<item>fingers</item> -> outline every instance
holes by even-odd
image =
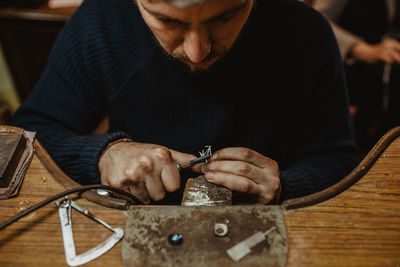
[[[400,42],[397,41],[393,39],[388,39],[384,41],[383,41],[381,46],[382,48],[380,53],[382,61],[386,62],[387,63],[391,63],[395,62],[399,63],[400,61]]]
[[[151,201],[146,189],[146,187],[144,183],[138,183],[136,184],[132,184],[128,186],[127,187],[127,191],[128,191],[133,195],[139,199],[145,204],[149,204]]]
[[[394,39],[393,46],[394,50],[396,50],[399,54],[400,52],[400,42],[399,42],[395,40]]]
[[[217,172],[210,171],[205,173],[205,177],[209,182],[221,185],[234,191],[251,194],[253,195],[257,195],[259,194],[259,190],[258,185],[251,180],[241,176],[229,173]]]
[[[275,199],[277,190],[272,186],[267,185],[269,184],[257,184],[252,180],[245,177],[229,173],[217,172],[208,172],[204,175],[208,181],[212,183],[221,185],[232,190],[254,196],[258,203],[265,204],[269,203]]]
[[[147,193],[147,191],[144,183],[142,182],[136,183],[132,183],[127,179],[123,178],[119,179],[115,177],[109,178],[111,177],[107,177],[110,179],[104,179],[103,181],[103,175],[102,177],[102,184],[111,186],[122,189],[130,193],[136,197],[140,200],[145,204],[149,204],[150,203],[150,199]]]
[[[124,187],[128,187],[130,192],[140,199],[145,203],[150,201],[150,199],[154,201],[161,201],[165,196],[167,192],[164,191],[173,192],[179,189],[180,183],[180,178],[179,173],[175,165],[167,165],[167,167],[162,168],[161,173],[151,170],[153,169],[133,167],[134,172],[128,172],[129,176],[126,176],[123,180]]]
[[[177,168],[175,163],[171,164],[165,165],[161,172],[161,179],[162,183],[164,186],[165,190],[169,192],[173,192],[179,189],[180,187],[180,174],[178,168]]]
[[[201,170],[204,174],[206,179],[210,182],[222,185],[232,190],[250,194],[256,194],[261,203],[268,203],[274,196],[280,186],[279,171],[273,168],[259,168],[249,163],[238,161],[229,161],[223,160],[221,161],[213,161],[203,166]]]
[[[120,147],[121,153],[109,153],[108,157],[104,160],[101,171],[101,183],[129,191],[143,201],[148,203],[150,199],[158,201],[165,197],[166,191],[171,192],[176,191],[180,186],[180,174],[176,166],[176,162],[172,157],[171,151],[164,147],[152,145],[146,145],[142,144],[139,148],[133,145]],[[176,153],[178,158],[185,159],[195,157],[192,155],[180,153]]]
[[[149,155],[142,156],[136,161],[132,167],[133,169],[130,180],[134,181],[143,182],[150,198],[155,201],[159,201],[165,197],[165,191],[172,192],[177,190],[180,185],[180,175],[175,163],[169,150],[163,147],[153,148]]]
[[[206,179],[210,182],[224,186],[232,190],[248,194],[253,196],[257,199],[258,203],[266,204],[271,202],[276,197],[280,187],[279,168],[277,162],[251,149],[236,147],[238,148],[228,148],[222,149],[213,154],[209,163],[201,166],[201,170],[204,174]]]
[[[394,61],[398,63],[400,63],[400,51],[394,51],[392,55],[393,61]]]
[[[196,156],[191,154],[184,153],[173,150],[170,150],[171,155],[173,160],[177,163],[181,163],[179,164],[185,163],[196,158]]]
[[[372,64],[378,62],[383,62],[387,63],[400,62],[400,42],[393,39],[387,39],[380,43],[376,44],[369,44],[364,42],[360,42],[355,45],[354,46],[352,51],[353,55],[356,59],[360,60],[369,64]]]
[[[264,174],[261,169],[253,165],[246,162],[241,161],[223,160],[218,160],[216,161],[212,161],[209,163],[201,166],[201,171],[204,173],[211,172],[209,171],[216,172],[229,173],[234,174],[238,176],[245,177],[254,177],[253,181],[258,184],[262,182],[256,177],[262,177]]]
[[[240,161],[247,162],[259,168],[275,168],[276,162],[265,156],[253,150],[247,148],[237,147],[231,147],[229,148],[225,148],[218,151],[213,154],[210,160],[213,161],[229,160],[232,161]],[[239,166],[239,168],[241,167],[243,166]]]

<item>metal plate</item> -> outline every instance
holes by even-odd
[[[226,206],[204,207],[160,206],[131,206],[128,215],[123,242],[122,255],[124,266],[285,266],[288,248],[283,216],[280,206]],[[252,252],[238,262],[234,262],[225,251],[258,231],[265,231],[274,226],[277,228],[263,242],[252,248]],[[228,234],[223,237],[219,237],[214,234],[214,227],[215,223],[224,223],[228,225]],[[179,245],[171,245],[168,241],[168,235],[174,233],[183,234],[183,243]]]
[[[219,185],[213,184],[207,181],[204,176],[200,176],[196,178],[191,178],[187,181],[182,200],[181,205],[184,206],[224,206],[232,204],[232,192],[228,189]]]

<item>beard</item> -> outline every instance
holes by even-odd
[[[205,59],[200,63],[202,63],[206,64],[209,62],[214,62],[204,67],[198,67],[190,65],[190,60],[186,54],[181,52],[176,52],[171,54],[170,56],[175,64],[183,71],[190,74],[190,75],[197,76],[203,75],[210,72],[221,61],[225,53],[225,51],[220,52],[216,52],[216,50],[212,49]]]

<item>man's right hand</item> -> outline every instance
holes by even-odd
[[[151,200],[158,201],[164,198],[166,192],[173,192],[179,189],[180,185],[180,174],[176,164],[181,164],[196,158],[196,156],[171,150],[162,146],[151,144],[131,142],[119,142],[107,148],[99,159],[99,168],[101,175],[101,183],[107,185],[126,190],[137,197],[145,203],[148,204]]]

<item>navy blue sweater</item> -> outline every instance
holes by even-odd
[[[146,25],[132,0],[86,0],[66,24],[53,47],[47,67],[28,100],[19,108],[14,117],[14,125],[37,132],[37,137],[60,167],[70,176],[81,184],[100,183],[100,178],[97,164],[99,156],[108,143],[119,138],[130,137],[133,141],[159,144],[178,151],[195,154],[205,145],[212,145],[214,151],[224,147],[242,146],[250,148],[277,161],[279,165],[284,199],[302,196],[321,190],[337,182],[356,166],[358,160],[355,147],[341,60],[335,39],[329,25],[321,15],[308,6],[297,1],[285,0],[258,1],[238,41],[220,64],[201,76],[193,76],[179,69],[163,51]],[[110,133],[98,135],[90,134],[106,112],[110,119]],[[178,203],[181,192],[170,194],[165,202]],[[195,174],[183,174],[182,188],[186,178]]]

